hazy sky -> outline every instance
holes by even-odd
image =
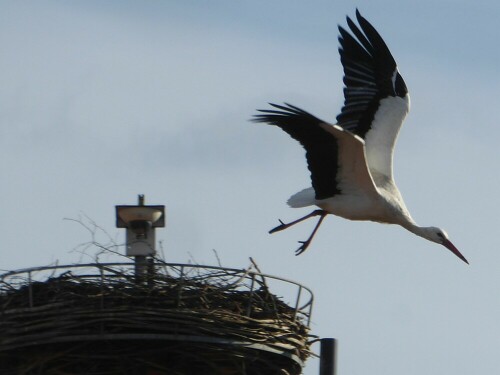
[[[495,374],[500,367],[500,260],[498,232],[500,202],[498,93],[500,57],[499,1],[233,1],[0,1],[0,165],[3,181],[0,187],[2,241],[0,268],[4,270],[81,260],[72,248],[91,239],[83,227],[64,218],[89,217],[120,241],[125,234],[115,228],[114,205],[136,203],[138,193],[146,194],[146,203],[167,205],[167,228],[158,232],[168,261],[216,264],[214,248],[225,267],[247,267],[251,255],[265,272],[296,280],[316,292],[311,333],[339,339],[339,374],[430,375]],[[294,257],[297,241],[308,237],[314,221],[274,235],[266,233],[282,219],[288,221],[308,213],[311,209],[289,209],[285,203],[290,195],[310,184],[302,148],[279,129],[247,121],[258,108],[266,108],[268,102],[289,102],[333,122],[342,104],[342,70],[338,56],[337,24],[345,25],[345,15],[354,15],[356,6],[380,32],[392,50],[411,94],[412,109],[402,130],[396,150],[395,175],[412,216],[422,225],[442,226],[470,263],[469,267],[444,248],[394,226],[354,222],[328,217],[306,254]],[[303,374],[317,374],[318,361],[310,359]]]

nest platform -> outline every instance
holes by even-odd
[[[3,374],[27,374],[66,375],[73,374],[190,375],[195,374],[218,375],[246,374],[251,375],[297,375],[301,373],[304,362],[311,353],[309,327],[313,296],[309,289],[292,281],[260,273],[253,270],[156,262],[151,264],[138,276],[135,263],[103,263],[32,268],[0,274],[0,366]],[[270,291],[278,292],[285,297],[278,297]]]

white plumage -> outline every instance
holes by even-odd
[[[402,124],[410,108],[410,101],[407,88],[397,68],[396,63],[385,43],[373,26],[356,11],[356,15],[360,28],[347,16],[347,22],[352,34],[339,26],[340,55],[344,70],[344,105],[337,119],[337,124],[329,124],[290,104],[281,105],[271,104],[275,109],[259,111],[263,113],[255,116],[254,121],[267,123],[278,126],[303,145],[311,176],[312,186],[293,195],[287,202],[292,207],[303,207],[315,205],[320,208],[299,219],[287,224],[283,222],[269,233],[285,229],[312,216],[321,216],[311,235],[295,252],[299,254],[306,250],[325,216],[330,213],[351,220],[366,220],[399,225],[426,239],[443,245],[464,261],[468,262],[448,238],[446,232],[436,227],[420,227],[415,223],[405,205],[393,178],[393,150]]]

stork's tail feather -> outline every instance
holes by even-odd
[[[310,206],[315,204],[315,192],[313,188],[307,188],[296,193],[289,198],[287,202],[288,205],[293,208],[298,208]]]

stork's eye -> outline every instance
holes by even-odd
[[[439,232],[438,231],[437,235],[439,238],[444,239],[445,238],[443,233]]]

